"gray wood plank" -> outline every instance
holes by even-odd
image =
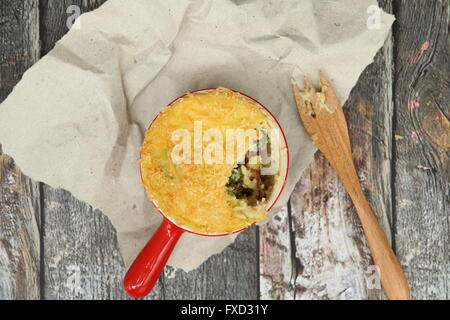
[[[362,229],[350,199],[329,164],[321,154],[317,154],[313,163],[305,172],[292,195],[288,212],[289,220],[282,216],[261,229],[261,298],[274,299],[377,299],[384,298],[380,289],[368,289],[366,281],[371,273],[369,267],[373,264]],[[391,188],[392,124],[393,104],[392,100],[393,80],[393,57],[392,36],[389,37],[385,45],[377,55],[374,62],[365,70],[353,91],[345,107],[354,156],[363,188],[389,239],[391,234],[392,208]],[[388,12],[392,12],[392,0],[380,1],[380,5]],[[274,255],[281,259],[271,259]]]
[[[118,249],[116,232],[107,217],[100,212],[93,210],[90,206],[75,199],[69,192],[62,190],[55,190],[44,184],[42,192],[45,196],[43,205],[44,219],[43,223],[44,259],[44,299],[127,299],[128,297],[123,289],[122,281],[125,270],[122,258]]]
[[[398,21],[395,31],[396,48],[395,73],[396,92],[395,99],[395,131],[397,138],[395,145],[395,245],[402,264],[405,268],[412,290],[412,297],[416,299],[448,299],[450,295],[449,223],[450,213],[450,124],[449,120],[450,116],[449,5],[449,1],[395,1]]]
[[[23,73],[38,60],[40,51],[39,40],[39,0],[13,0],[9,1],[0,1],[0,41],[1,45],[0,56],[0,102],[2,102],[21,78]]]
[[[92,209],[61,191],[45,187],[44,194],[45,235],[44,239],[45,257],[45,298],[66,298],[75,297],[80,299],[89,298],[127,298],[123,294],[121,286],[123,273],[123,263],[117,258],[118,250],[115,240],[116,236],[107,219],[98,212],[92,213]],[[181,298],[202,299],[223,299],[227,298],[246,299],[258,298],[258,279],[257,228],[252,228],[239,236],[235,244],[226,249],[222,254],[212,257],[198,269],[188,273],[168,267],[148,299],[177,299]],[[42,52],[46,53],[53,48],[55,42],[67,32],[66,22],[68,15],[65,11],[69,5],[76,4],[85,12],[95,8],[105,1],[59,1],[43,0],[41,4],[41,20]],[[76,269],[87,290],[74,293],[75,287],[70,281],[73,272],[68,272],[69,269]],[[71,240],[71,235],[83,234],[93,248],[83,250],[83,244]],[[110,273],[110,278],[102,277],[100,271]],[[81,250],[78,255],[73,252],[74,248]],[[97,265],[101,259],[106,259],[101,266]],[[48,232],[58,234],[52,237]],[[100,250],[99,245],[106,246]],[[63,243],[68,241],[71,245]],[[58,260],[61,256],[66,258]]]
[[[7,299],[40,299],[40,243],[40,219],[39,200],[39,192],[38,185],[23,175],[15,165],[13,159],[2,153],[0,148],[0,300]]]
[[[102,5],[107,0],[40,0],[41,7],[40,20],[40,30],[42,46],[42,55],[47,54],[54,47],[55,43],[65,35],[68,31],[67,22],[74,12],[67,9],[71,6],[78,6],[80,13],[83,13],[91,11]]]
[[[260,257],[260,298],[274,300],[290,300],[294,299],[295,291],[294,287],[295,283],[296,270],[302,267],[297,263],[296,252],[293,234],[291,230],[291,221],[290,204],[288,204],[266,224],[260,227],[259,237],[260,247],[259,253]]]
[[[38,185],[23,175],[10,157],[2,153],[0,144],[0,299],[40,299],[40,241],[39,236],[40,218]],[[38,0],[15,0],[0,2],[0,103],[6,98],[26,70],[37,60],[39,55],[38,16]]]
[[[258,286],[259,276],[259,268],[257,242],[257,227],[253,226],[239,234],[235,242],[228,247],[221,253],[211,257],[197,269],[187,273],[180,270],[174,270],[170,267],[166,267],[163,280],[163,291],[165,299],[195,299],[218,300],[228,299],[247,300],[259,299],[259,290]]]

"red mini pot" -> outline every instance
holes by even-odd
[[[244,228],[227,233],[221,234],[203,234],[197,233],[185,227],[177,225],[175,221],[168,216],[160,209],[155,201],[151,201],[163,217],[163,221],[152,237],[139,254],[126,273],[124,280],[124,287],[127,293],[134,297],[144,297],[151,291],[164,267],[179,238],[184,232],[188,232],[203,236],[216,237],[230,235],[247,229],[250,225]],[[278,127],[282,135],[285,148],[280,156],[282,163],[281,167],[284,172],[280,172],[280,179],[284,179],[282,183],[278,184],[278,188],[274,191],[276,195],[267,207],[267,212],[274,206],[280,195],[286,183],[289,165],[289,155],[287,141],[284,133],[279,123],[269,110],[256,100],[245,94],[238,91],[233,91],[244,97],[251,100],[261,106],[274,121]],[[215,90],[215,88],[209,88],[191,92],[196,93]],[[170,103],[169,106],[185,96],[185,94]],[[149,129],[157,117],[150,125]]]

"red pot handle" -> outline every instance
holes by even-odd
[[[129,269],[124,279],[124,287],[127,293],[134,297],[145,297],[152,289],[164,267],[183,230],[165,218],[156,232],[137,257]]]

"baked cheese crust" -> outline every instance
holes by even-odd
[[[213,90],[194,93],[189,93],[163,109],[147,131],[141,149],[141,174],[147,195],[166,216],[178,225],[195,233],[208,234],[221,234],[235,232],[267,217],[266,207],[267,203],[263,200],[251,205],[243,199],[239,199],[225,186],[230,185],[230,175],[237,166],[237,160],[233,163],[225,162],[226,144],[224,140],[223,147],[224,162],[218,164],[194,163],[175,163],[171,155],[174,148],[179,142],[173,139],[173,132],[179,129],[186,129],[194,138],[194,121],[201,121],[203,133],[209,129],[215,129],[220,131],[225,138],[227,129],[256,129],[263,128],[270,129],[273,121],[264,109],[255,102],[233,91],[223,88],[218,88]],[[209,144],[203,140],[203,151]],[[249,177],[244,177],[247,182]]]

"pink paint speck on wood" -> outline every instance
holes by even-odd
[[[421,52],[422,53],[428,50],[430,46],[430,40],[429,42],[428,40],[424,42],[420,50]]]
[[[424,42],[419,50],[420,51],[414,51],[414,55],[413,53],[409,60],[410,64],[416,64],[423,54],[425,52],[430,48],[430,40],[429,42],[428,40]]]
[[[408,106],[409,110],[413,110],[418,108],[420,107],[420,103],[419,102],[410,100],[408,103]]]
[[[411,137],[414,143],[416,143],[418,140],[418,135],[417,131],[412,131],[411,133]]]

